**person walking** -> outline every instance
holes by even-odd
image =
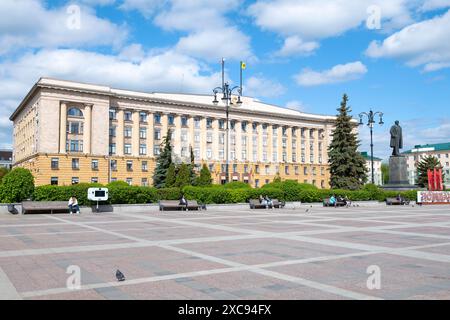
[[[74,195],[72,196],[71,196],[69,200],[68,205],[70,212],[70,214],[73,214],[74,210],[76,214],[80,214],[80,210],[78,202],[76,197]]]

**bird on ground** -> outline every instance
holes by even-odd
[[[123,281],[125,280],[125,276],[124,275],[121,271],[117,269],[116,273],[116,277],[118,281]]]

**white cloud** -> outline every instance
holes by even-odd
[[[107,20],[97,17],[91,8],[85,6],[79,7],[79,21],[76,12],[68,10],[69,6],[65,6],[54,9],[46,9],[40,1],[36,0],[25,0],[21,1],[7,0],[2,0],[0,3],[0,12],[5,13],[0,20],[0,55],[23,48],[54,48],[64,46],[76,47],[87,46],[120,45],[125,39],[127,35],[127,28],[124,26],[119,26]]]
[[[158,91],[164,91],[179,92],[181,87],[183,92],[200,93],[210,92],[216,83],[220,83],[220,73],[211,73],[204,70],[198,61],[190,57],[178,53],[172,50],[167,50],[163,53],[147,54],[138,62],[126,60],[124,56],[117,56],[72,49],[59,49],[49,50],[45,49],[34,53],[25,54],[14,61],[6,61],[0,62],[0,132],[7,133],[8,138],[4,143],[9,143],[11,136],[11,129],[12,125],[8,119],[14,110],[32,86],[40,77],[47,76],[70,80],[102,84],[120,88],[139,90],[147,92]]]
[[[286,38],[283,47],[274,55],[283,56],[311,53],[319,47],[318,40],[326,38],[339,36],[352,29],[364,26],[372,13],[368,9],[374,6],[380,9],[381,27],[383,31],[401,27],[411,22],[410,9],[407,0],[393,0],[389,1],[379,0],[323,0],[319,1],[313,0],[259,0],[249,6],[248,13],[254,20],[256,25],[262,29],[272,31]]]
[[[244,34],[234,27],[226,27],[220,30],[205,30],[192,33],[185,37],[180,38],[179,41],[175,47],[177,51],[196,57],[205,59],[209,61],[218,61],[222,57],[229,59],[233,59],[237,60],[241,59],[254,60],[249,43],[250,41],[249,37]]]
[[[285,87],[278,82],[270,79],[265,78],[259,75],[260,76],[253,76],[249,78],[245,83],[243,88],[243,92],[245,96],[257,97],[259,98],[276,97],[284,94],[286,90]]]
[[[324,0],[320,1],[312,0],[305,0],[301,1],[293,0],[260,0],[250,6],[248,12],[254,19],[256,24],[263,29],[273,31],[285,36],[296,35],[305,40],[320,39],[339,35],[364,23],[368,17],[367,9],[373,5],[378,6],[381,10],[381,17],[383,21],[392,24],[403,24],[411,20],[406,0],[394,0],[390,1],[376,0]]]
[[[222,57],[238,60],[241,59],[254,60],[253,54],[250,45],[250,38],[241,31],[229,21],[225,16],[231,12],[234,12],[239,6],[242,1],[236,0],[216,0],[212,6],[209,0],[172,0],[169,6],[157,14],[154,20],[156,25],[168,31],[179,31],[189,33],[185,36],[181,37],[175,47],[179,52],[210,61],[216,61]]]
[[[318,42],[314,41],[305,42],[297,36],[289,36],[284,41],[283,47],[278,51],[274,54],[277,56],[283,57],[297,55],[308,55],[312,53],[320,46]]]
[[[298,84],[302,86],[315,86],[325,84],[344,82],[357,79],[364,75],[367,71],[366,66],[359,61],[344,64],[340,64],[335,66],[330,69],[321,71],[316,71],[309,69],[304,69],[298,74],[294,76]]]
[[[115,0],[81,0],[82,3],[93,6],[104,6],[111,5],[115,3]]]
[[[294,109],[300,111],[305,111],[306,109],[306,108],[302,102],[297,100],[291,100],[286,103],[285,107],[289,109]]]
[[[172,0],[169,7],[164,10],[157,15],[154,20],[155,24],[166,30],[191,31],[200,31],[208,28],[215,29],[219,29],[229,24],[224,15],[239,8],[240,0],[216,0],[213,6],[209,0]]]
[[[145,53],[143,48],[141,44],[140,44],[135,43],[130,45],[123,48],[119,54],[119,58],[130,61],[134,62],[138,62],[142,61],[145,57]]]
[[[128,11],[136,10],[140,12],[144,17],[149,18],[159,9],[163,6],[164,6],[167,1],[165,0],[123,0],[122,4],[118,7],[123,10]]]
[[[448,137],[450,137],[450,119],[446,118],[437,120],[435,119],[419,118],[421,119],[412,119],[400,121],[400,125],[402,126],[404,135],[404,148],[400,151],[405,151],[412,148],[416,145],[425,144],[444,143],[449,141]],[[389,147],[390,139],[389,131],[392,123],[387,123],[381,127],[377,125],[374,128],[374,134],[373,138],[374,144],[374,155],[387,161],[393,150]],[[365,126],[359,126],[359,138],[361,141],[360,151],[370,151],[370,132],[368,126],[364,125]]]
[[[422,5],[420,8],[420,11],[431,11],[435,10],[444,9],[450,7],[450,0],[426,0]]]
[[[407,64],[412,67],[423,66],[423,71],[433,71],[450,66],[450,43],[449,39],[450,21],[450,10],[443,15],[408,26],[388,37],[383,42],[373,41],[366,51],[367,55],[374,58],[387,57],[405,59]]]

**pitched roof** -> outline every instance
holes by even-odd
[[[450,142],[446,142],[448,143],[427,144],[423,145],[416,145],[411,149],[403,152],[403,154],[416,153],[420,152],[439,151],[446,151],[450,150]]]
[[[364,151],[365,152],[361,152],[361,156],[362,155],[364,159],[369,160],[371,159],[370,155],[368,155],[368,152]],[[374,156],[374,158],[373,156],[374,161],[382,161],[382,159]]]

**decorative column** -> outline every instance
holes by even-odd
[[[235,150],[236,158],[239,163],[241,163],[245,160],[243,159],[242,158],[242,150],[245,150],[245,146],[242,145],[242,133],[241,126],[242,122],[239,120],[235,120]]]
[[[174,153],[175,154],[180,157],[181,157],[181,119],[180,115],[176,114],[178,115],[174,115],[174,128],[171,129],[174,130],[174,135],[175,135],[173,143],[173,147]]]
[[[262,123],[258,123],[257,126],[258,145],[257,148],[257,159],[259,162],[263,162],[263,148],[264,150],[263,141],[263,132]],[[259,169],[262,170],[262,168]]]
[[[213,156],[212,159],[216,161],[214,162],[219,162],[219,148],[220,150],[219,143],[219,130],[218,119],[213,119],[212,122],[212,146],[211,148],[213,152]]]
[[[154,139],[154,114],[149,112],[147,116],[147,124],[148,122],[147,131],[147,140],[146,138],[147,144],[147,156],[149,157],[153,157]]]
[[[206,117],[201,117],[200,120],[200,163],[203,163],[207,158],[206,152],[207,148],[206,136],[207,134],[206,121]]]
[[[116,141],[116,153],[119,157],[124,155],[124,110],[122,109],[117,109],[117,118]]]
[[[67,128],[67,103],[63,100],[60,104],[60,122],[59,143],[59,153],[66,153],[66,148]]]
[[[132,128],[132,155],[136,157],[139,157],[139,146],[140,138],[139,140],[140,122],[139,111],[133,109],[132,114],[132,123],[133,121]]]
[[[190,163],[190,154],[191,148],[193,149],[195,144],[194,137],[195,132],[194,123],[194,117],[192,116],[188,116],[188,143],[187,158],[187,162]]]
[[[273,144],[273,126],[269,124],[267,126],[267,150],[267,159],[269,163],[272,163],[273,161],[273,149],[274,151]]]
[[[282,157],[283,149],[282,140],[284,136],[283,137],[282,129],[283,127],[279,125],[277,128],[277,135],[278,139],[277,144],[277,156],[278,164],[282,163]],[[280,165],[280,167],[280,175],[284,174],[284,168],[283,171]]]
[[[289,164],[293,163],[292,160],[293,149],[292,148],[292,127],[287,127],[286,129],[287,133],[286,152],[286,159]]]
[[[86,155],[91,153],[91,138],[92,118],[92,109],[93,105],[91,104],[85,104],[84,113],[85,120],[84,123],[83,144],[83,151]]]

